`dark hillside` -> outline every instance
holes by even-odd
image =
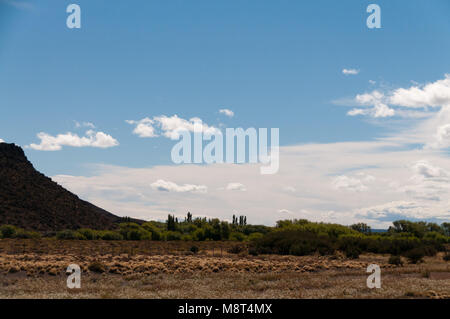
[[[33,165],[29,162],[21,148],[13,144],[0,143],[0,224],[9,224],[30,230],[47,231],[66,229],[76,229],[82,227],[97,229],[109,229],[114,228],[116,222],[120,222],[121,218],[78,198],[75,194],[68,191],[44,175],[34,169]]]

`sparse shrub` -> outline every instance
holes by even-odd
[[[199,251],[199,247],[194,245],[194,246],[191,247],[190,250],[192,253],[197,254]]]
[[[71,230],[65,230],[57,232],[56,237],[57,239],[62,240],[86,240],[86,238],[81,234],[75,231]]]
[[[2,233],[2,237],[5,238],[12,238],[15,236],[17,229],[17,228],[11,225],[3,225],[1,226],[0,227],[0,232]]]
[[[427,256],[431,257],[436,255],[437,253],[437,251],[435,247],[428,245],[423,248],[425,256]]]
[[[344,251],[345,254],[347,258],[354,259],[358,259],[360,254],[362,253],[361,249],[359,247],[353,246],[348,246]]]
[[[258,249],[256,249],[253,247],[249,248],[249,252],[248,250],[249,255],[256,256],[260,255],[259,254],[257,250]]]
[[[443,260],[446,261],[450,261],[450,253],[448,252],[447,251],[443,257]]]
[[[242,245],[234,245],[228,249],[228,252],[232,254],[238,254],[242,253],[245,249],[246,248]]]
[[[193,240],[191,236],[186,234],[185,234],[181,236],[181,240],[184,241],[191,241]]]
[[[93,262],[88,265],[88,269],[93,272],[100,273],[104,273],[105,271],[105,266],[101,263],[97,261],[96,261],[94,262]]]
[[[389,259],[388,263],[393,265],[402,266],[403,264],[403,260],[402,262],[401,256],[395,255],[391,255]]]
[[[421,247],[419,248],[415,248],[405,253],[405,257],[408,258],[409,262],[413,264],[415,264],[420,263],[425,255],[425,252],[423,248]]]
[[[16,238],[29,239],[36,239],[41,238],[41,234],[37,232],[31,231],[26,231],[22,229],[18,229],[15,235]]]

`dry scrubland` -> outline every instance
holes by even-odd
[[[441,253],[434,257],[425,257],[424,262],[416,265],[405,263],[402,267],[388,264],[388,256],[366,254],[355,260],[346,259],[340,254],[332,256],[305,256],[301,257],[268,255],[252,256],[246,253],[232,254],[227,251],[237,243],[223,242],[141,242],[71,241],[2,239],[0,243],[0,298],[7,298],[450,298],[450,263],[443,260]],[[74,262],[82,267],[82,288],[69,290],[66,286],[66,267]],[[366,288],[366,267],[373,262],[381,266],[382,272],[382,289],[372,289]],[[195,245],[200,249],[197,254],[190,252],[190,248]]]

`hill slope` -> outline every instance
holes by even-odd
[[[121,218],[78,198],[77,196],[62,187],[44,175],[35,170],[33,166],[26,157],[22,149],[14,144],[0,143],[0,224],[10,224],[30,230],[47,231],[67,229],[76,229],[82,227],[97,229],[112,229]]]

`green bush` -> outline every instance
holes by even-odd
[[[143,240],[151,240],[152,238],[152,234],[149,232],[143,229],[132,229],[127,232],[126,235],[125,239],[130,240],[136,241]]]
[[[95,240],[99,238],[99,233],[94,230],[86,228],[83,228],[76,231],[81,234],[83,236],[88,240]]]
[[[266,234],[262,237],[251,242],[251,247],[254,248],[259,253],[263,254],[300,255],[306,255],[318,252],[322,254],[332,254],[335,250],[335,245],[331,239],[325,234],[321,234],[311,231],[306,231],[302,229],[289,228],[283,228]]]
[[[100,234],[99,235],[100,239],[105,240],[123,240],[123,236],[120,233],[112,231],[102,231],[98,233]]]
[[[262,233],[256,232],[254,233],[252,233],[248,235],[247,240],[252,241],[262,238],[264,235]]]
[[[343,252],[344,252],[347,258],[356,259],[360,257],[358,256],[362,253],[363,249],[367,249],[367,244],[364,240],[364,239],[363,235],[344,235],[339,238],[339,249]]]
[[[182,235],[181,234],[181,233],[174,231],[167,231],[164,233],[164,237],[166,241],[176,241],[181,240]]]
[[[239,232],[232,232],[229,237],[231,241],[236,241],[241,242],[245,240],[246,236],[243,234]]]
[[[152,238],[151,239],[155,241],[158,241],[162,239],[162,235],[161,234],[162,230],[153,222],[147,222],[143,224],[142,223],[142,228],[152,234]]]

